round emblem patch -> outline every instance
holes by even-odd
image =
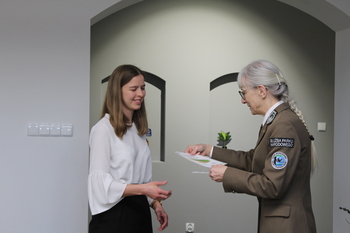
[[[271,159],[271,164],[273,168],[278,169],[282,169],[287,166],[288,161],[288,157],[282,152],[277,152],[275,153],[274,153]]]

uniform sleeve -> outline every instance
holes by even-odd
[[[261,174],[244,171],[236,168],[229,167],[224,174],[223,185],[225,192],[232,192],[245,193],[263,198],[276,199],[284,195],[290,184],[298,165],[299,157],[301,153],[301,148],[298,135],[291,122],[285,121],[279,121],[271,127],[264,137],[263,141],[259,142],[268,144],[267,151],[256,149],[254,156],[264,161],[255,161],[264,165]],[[281,143],[271,143],[269,139],[276,140],[288,139],[291,144]],[[266,156],[257,154],[259,153],[266,153]]]
[[[109,171],[110,167],[111,141],[109,129],[106,125],[101,124],[92,128],[90,136],[90,166],[88,180],[88,192],[90,208],[93,215],[104,211],[109,209],[119,202],[121,199],[127,184],[118,181],[118,179],[113,178]]]
[[[227,163],[228,166],[237,168],[242,170],[251,171],[252,157],[254,153],[254,149],[251,150],[247,152],[241,151],[237,151],[229,149],[225,149],[216,147],[214,147],[212,157],[214,159]]]

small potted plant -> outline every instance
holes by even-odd
[[[218,143],[217,146],[221,146],[223,148],[227,149],[227,144],[231,141],[231,137],[230,132],[224,133],[226,132],[222,131],[218,133],[219,137],[218,135],[218,141],[217,139]]]

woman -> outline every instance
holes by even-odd
[[[103,107],[101,119],[91,130],[90,137],[90,166],[88,180],[88,191],[89,203],[92,215],[92,219],[89,225],[89,233],[112,233],[120,232],[127,233],[152,232],[152,224],[150,210],[150,205],[154,210],[161,225],[159,231],[164,230],[168,224],[168,217],[160,202],[170,197],[171,191],[162,190],[159,186],[166,185],[167,181],[152,181],[152,161],[145,135],[148,129],[144,98],[146,94],[144,76],[141,70],[132,65],[123,65],[116,68],[110,77]]]
[[[264,117],[255,148],[245,152],[225,149],[202,144],[188,146],[185,152],[192,154],[199,154],[208,156],[227,163],[227,166],[215,165],[210,170],[210,176],[214,181],[223,183],[224,191],[242,193],[257,196],[259,204],[259,215],[258,232],[263,233],[301,233],[316,233],[316,227],[311,202],[310,177],[315,161],[316,152],[312,142],[313,138],[308,131],[302,113],[296,106],[294,101],[289,97],[287,84],[280,70],[273,63],[263,60],[258,60],[248,65],[239,73],[237,81],[240,89],[239,93],[243,104],[247,104],[253,115],[260,115]]]

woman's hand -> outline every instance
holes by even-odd
[[[186,153],[193,155],[198,154],[204,156],[209,156],[211,151],[212,146],[203,144],[198,144],[194,145],[191,145],[186,148],[185,153]]]
[[[144,195],[148,196],[152,199],[160,201],[165,200],[171,196],[172,192],[172,191],[163,190],[158,186],[163,186],[167,184],[167,181],[153,181],[153,182],[142,184],[128,184],[125,189],[123,195],[123,196]]]
[[[217,182],[222,182],[223,180],[224,174],[225,172],[228,167],[223,165],[214,165],[210,168],[209,175],[211,178],[213,180]]]
[[[165,200],[171,196],[172,195],[172,191],[171,190],[169,191],[161,189],[159,186],[163,186],[167,184],[167,181],[153,181],[153,182],[142,184],[143,194],[155,200],[156,200],[160,201]]]
[[[159,201],[154,201],[154,205],[153,203],[152,207],[155,211],[155,213],[160,224],[160,227],[158,229],[159,231],[163,231],[168,225],[168,216],[164,209],[162,205]]]

